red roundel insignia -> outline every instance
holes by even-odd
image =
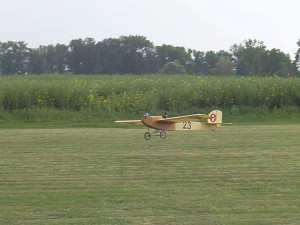
[[[216,123],[217,118],[216,114],[211,114],[210,117],[211,115],[210,121],[214,123],[215,121]]]

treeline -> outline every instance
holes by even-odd
[[[240,44],[232,45],[229,51],[222,50],[217,52],[211,51],[206,52],[168,45],[156,46],[151,42],[142,36],[122,36],[118,38],[110,38],[97,42],[92,38],[79,39],[71,40],[69,45],[61,44],[42,46],[35,48],[29,48],[26,43],[21,41],[17,42],[0,42],[0,75],[29,74],[58,73],[61,74],[67,73],[76,74],[135,74],[162,73],[179,74],[183,73],[194,74],[217,75],[234,75],[247,76],[251,75],[262,76],[284,76],[299,75],[300,51],[300,38],[298,42],[299,49],[295,50],[296,54],[294,59],[291,59],[289,55],[278,49],[267,50],[263,42],[249,39]]]

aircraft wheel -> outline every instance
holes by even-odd
[[[148,132],[147,131],[144,135],[144,137],[147,141],[148,140],[151,138],[151,134]]]
[[[165,131],[161,131],[160,134],[161,139],[165,139],[167,135]]]

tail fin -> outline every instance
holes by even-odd
[[[210,119],[207,119],[209,125],[210,124],[222,124],[222,111],[218,110],[214,110],[209,113]]]

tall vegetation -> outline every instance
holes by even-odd
[[[0,77],[0,106],[2,111],[13,111],[48,109],[53,109],[71,111],[83,111],[96,112],[103,115],[107,115],[116,113],[127,114],[141,114],[146,112],[155,113],[167,110],[175,114],[181,112],[198,112],[204,109],[211,109],[215,107],[222,109],[232,109],[236,110],[256,108],[273,109],[291,107],[295,108],[300,107],[300,79],[296,78],[292,79],[274,77],[276,78],[267,77],[263,78],[253,77],[235,77],[187,76],[182,75],[172,76],[166,75],[162,76],[154,75],[141,76],[125,75],[78,76],[72,75],[65,76],[61,75],[30,75],[26,76],[20,76]]]
[[[23,74],[61,73],[84,74],[140,74],[157,73],[162,71],[166,73],[180,73],[214,75],[236,75],[247,76],[251,75],[262,76],[286,76],[289,74],[295,75],[299,74],[299,56],[300,42],[298,42],[299,47],[294,60],[288,55],[277,49],[268,50],[263,42],[249,39],[240,44],[234,44],[229,51],[222,50],[217,52],[211,51],[206,52],[169,45],[156,46],[151,42],[142,36],[122,36],[118,38],[109,38],[98,42],[91,38],[79,39],[71,40],[68,45],[61,44],[42,46],[35,49],[27,47],[26,42],[0,42],[0,74],[4,75]]]

